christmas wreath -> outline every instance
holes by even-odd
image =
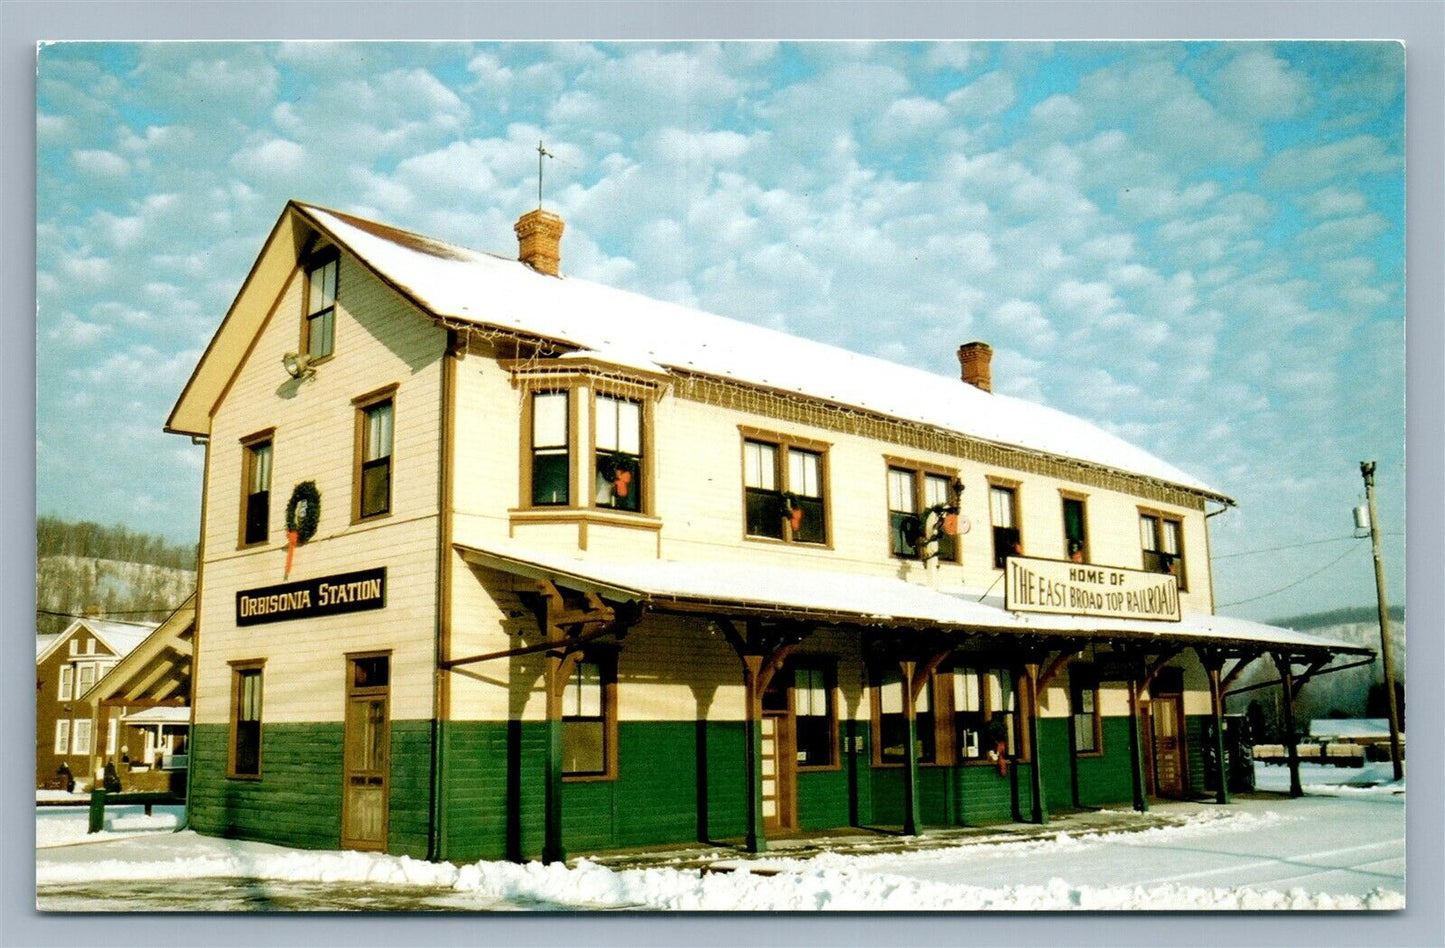
[[[305,543],[315,535],[318,527],[321,510],[321,499],[319,491],[314,481],[309,480],[298,483],[295,487],[286,508],[286,527],[288,534],[295,534],[294,543]]]

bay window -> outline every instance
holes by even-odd
[[[594,500],[597,506],[630,511],[640,511],[643,486],[643,405],[637,401],[599,394],[595,397],[594,414],[594,447],[596,460],[594,478]]]
[[[536,506],[565,506],[570,503],[569,476],[570,441],[569,436],[569,394],[565,391],[539,391],[531,394],[531,505]]]

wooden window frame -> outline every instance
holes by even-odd
[[[63,702],[74,701],[75,670],[73,664],[67,663],[60,667],[60,673],[58,685],[58,700]]]
[[[574,385],[528,387],[524,390],[521,431],[521,460],[520,509],[545,510],[565,510],[574,506],[572,494],[577,488],[573,464],[579,439],[576,390]],[[540,504],[535,502],[535,487],[533,483],[536,449],[534,444],[535,398],[542,395],[563,395],[566,399],[565,425],[566,429],[566,481],[568,497],[561,504]]]
[[[616,648],[595,645],[586,649],[580,662],[598,665],[601,686],[603,749],[603,770],[599,772],[563,772],[562,778],[565,783],[581,783],[615,781],[618,777],[618,735],[617,686],[619,655]],[[570,716],[564,713],[560,718],[564,732],[568,721],[593,721],[597,716]]]
[[[53,751],[56,756],[70,756],[72,743],[71,732],[71,720],[67,718],[57,719],[53,745]],[[62,732],[64,736],[62,741]]]
[[[1080,504],[1080,516],[1083,539],[1081,549],[1082,563],[1092,563],[1088,510],[1088,495],[1077,491],[1060,489],[1060,511],[1063,534],[1064,559],[1072,562],[1069,546],[1067,506],[1071,501]]]
[[[795,545],[803,548],[833,550],[834,546],[831,510],[831,468],[830,459],[831,443],[803,436],[739,425],[740,441],[740,481],[741,491],[743,539],[751,542]],[[791,525],[785,518],[781,537],[751,534],[747,528],[747,499],[746,450],[749,442],[767,445],[776,449],[775,481],[778,495],[782,498],[791,492],[789,452],[794,451],[816,455],[818,459],[818,474],[824,538],[821,542],[802,540],[794,537]]]
[[[998,537],[995,531],[999,529],[1014,529],[1021,556],[1024,548],[1024,536],[1022,528],[1022,481],[989,475],[985,478],[988,485],[988,521],[990,525],[990,532],[992,552],[991,559],[992,568],[1000,571],[1003,567],[1003,560],[1013,554],[1010,550],[1000,557],[998,547]],[[1012,496],[1012,518],[1015,525],[1011,528],[999,528],[993,522],[993,497],[995,489],[1009,492]]]
[[[275,428],[271,427],[251,434],[240,439],[242,454],[239,515],[238,522],[238,549],[263,546],[269,543],[273,495],[275,448]],[[250,486],[255,460],[255,451],[263,445],[269,446],[271,453],[271,469],[269,473],[267,492],[267,513],[264,534],[259,540],[247,541],[247,532],[249,513]]]
[[[1081,758],[1104,757],[1104,749],[1101,704],[1102,685],[1096,667],[1087,663],[1072,663],[1069,669],[1070,733],[1075,756]],[[1087,750],[1079,749],[1077,742],[1077,719],[1090,712],[1080,712],[1078,708],[1080,692],[1086,690],[1093,691],[1092,729],[1093,733],[1093,747]]]
[[[826,764],[809,764],[793,761],[795,771],[805,773],[839,771],[842,766],[839,733],[839,699],[837,661],[833,657],[804,655],[788,661],[788,670],[792,677],[789,689],[789,711],[793,719],[795,758],[797,750],[797,721],[800,716],[797,711],[797,670],[804,669],[820,672],[823,677],[827,703],[827,722],[830,762]],[[818,715],[806,715],[813,718]]]
[[[340,274],[341,270],[339,249],[333,245],[312,252],[303,257],[300,268],[302,273],[302,299],[299,352],[306,356],[310,365],[321,364],[333,358],[336,351],[337,314],[341,285]],[[336,266],[336,277],[331,306],[311,312],[311,292],[312,272],[334,262]],[[310,328],[312,319],[328,312],[331,322],[331,348],[326,354],[312,355],[310,340]]]
[[[93,721],[88,718],[75,718],[71,727],[71,756],[88,756],[92,753],[94,744],[94,732]],[[83,732],[84,736],[83,747],[81,737]]]
[[[75,686],[75,701],[81,700],[96,683],[99,679],[98,668],[95,663],[88,662],[78,664],[76,673]],[[87,671],[91,674],[89,685],[84,685],[85,675]]]
[[[1176,576],[1179,592],[1188,592],[1188,560],[1185,551],[1184,515],[1142,506],[1138,508],[1139,520],[1151,519],[1154,523],[1153,528],[1155,547],[1153,552],[1162,553],[1164,530],[1164,523],[1168,522],[1176,525],[1178,552],[1174,559],[1179,565],[1177,571],[1151,570],[1147,565],[1146,550],[1141,543],[1141,569],[1144,571]]]
[[[898,674],[902,686],[901,669],[893,670],[892,666],[897,662],[869,665],[868,672],[871,712],[870,726],[871,766],[878,768],[899,768],[905,765],[905,761],[887,761],[883,760],[882,735],[882,694],[884,683],[881,679],[884,675]],[[933,719],[932,731],[934,752],[931,760],[918,760],[918,767],[925,768],[952,766],[953,761],[947,751],[951,740],[951,728],[946,730],[945,720],[951,720],[951,714],[945,714],[942,703],[944,689],[940,688],[938,673],[933,673],[919,696],[920,701],[927,692],[932,709]],[[920,712],[915,709],[915,725]],[[916,734],[921,735],[923,730],[916,728]]]
[[[264,675],[265,659],[229,660],[231,678],[226,778],[238,780],[261,780],[264,772],[264,736],[263,732],[265,699],[265,680]],[[260,679],[260,711],[257,719],[256,752],[256,773],[237,773],[236,762],[239,737],[238,726],[242,694],[241,685],[243,676],[254,672]]]
[[[950,487],[961,480],[959,471],[939,465],[923,463],[908,459],[884,455],[888,540],[889,553],[892,559],[920,562],[921,558],[916,552],[912,555],[896,552],[893,547],[893,528],[892,517],[895,512],[892,506],[891,474],[895,471],[913,474],[913,496],[915,509],[909,513],[918,516],[920,512],[927,509],[927,478],[934,477],[946,479]],[[953,555],[948,557],[940,556],[934,557],[938,563],[962,564],[963,544],[956,535],[953,539]]]
[[[587,483],[586,504],[577,504],[625,516],[650,516],[654,508],[653,445],[653,399],[644,391],[624,391],[610,385],[601,386],[593,385],[588,388],[589,448],[590,456]],[[639,447],[641,454],[637,456],[639,488],[638,506],[636,510],[602,504],[596,501],[596,480],[600,453],[598,446],[597,402],[599,398],[637,404],[639,411]],[[569,413],[575,399],[569,398]],[[569,444],[569,459],[573,452]]]
[[[1032,759],[1029,722],[1036,709],[1028,702],[1026,691],[1020,685],[1024,677],[1019,670],[1007,663],[985,658],[971,659],[966,656],[957,660],[946,670],[937,675],[941,679],[946,675],[948,679],[945,691],[949,700],[949,750],[956,766],[997,766],[997,761],[986,757],[967,757],[958,753],[958,736],[957,715],[961,713],[975,713],[959,710],[954,701],[954,677],[962,672],[982,673],[1008,672],[1015,702],[1016,754],[1006,759],[1013,763],[1030,763]],[[981,703],[985,706],[980,713],[986,713],[991,719],[997,711],[992,706],[992,691],[980,687]]]
[[[353,495],[351,509],[353,523],[371,522],[391,517],[395,511],[398,401],[399,383],[392,384],[357,397],[352,400],[354,415]],[[387,457],[387,505],[385,510],[363,515],[362,506],[364,493],[363,480],[369,411],[389,402],[391,407],[391,439],[390,452]]]

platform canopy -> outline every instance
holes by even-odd
[[[958,586],[934,586],[885,575],[851,573],[719,560],[685,562],[649,559],[586,559],[532,548],[507,539],[478,546],[457,544],[457,552],[470,564],[617,600],[637,602],[654,611],[681,613],[789,618],[844,625],[950,630],[1089,640],[1134,640],[1163,645],[1233,647],[1309,653],[1373,655],[1368,647],[1238,618],[1186,611],[1178,622],[1019,612],[1005,608],[1001,594]]]

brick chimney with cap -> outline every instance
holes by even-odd
[[[992,349],[986,342],[974,341],[961,345],[958,350],[958,358],[960,363],[962,380],[986,392],[991,392],[991,365]]]
[[[560,243],[564,228],[564,223],[560,216],[544,210],[540,207],[520,217],[513,227],[519,242],[519,260],[540,273],[555,276],[559,275]]]

